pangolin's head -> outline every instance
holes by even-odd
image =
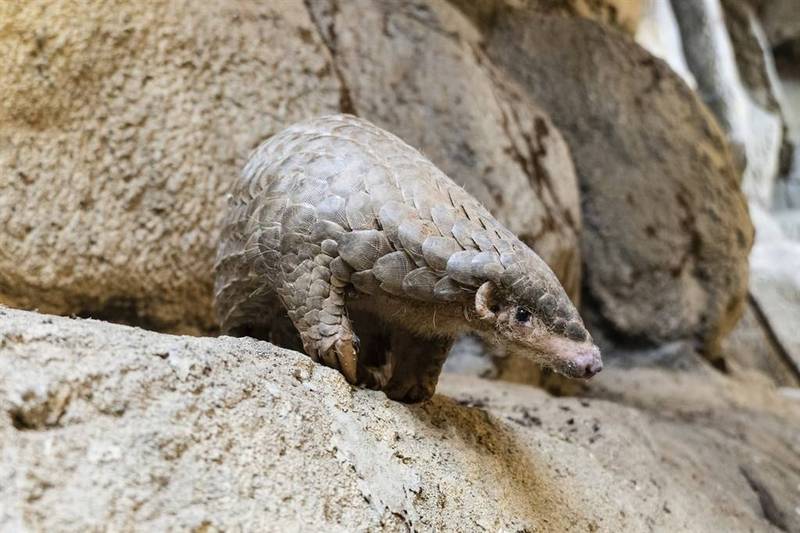
[[[601,354],[584,325],[577,311],[554,274],[540,258],[531,252],[520,259],[519,255],[508,263],[503,273],[492,281],[487,281],[478,288],[475,298],[475,308],[480,319],[489,323],[493,338],[503,344],[510,353],[523,355],[566,376],[576,378],[589,378],[603,369]]]

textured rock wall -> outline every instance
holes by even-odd
[[[339,108],[339,86],[325,47],[300,0],[274,3],[213,1],[93,2],[4,2],[0,38],[0,204],[0,302],[61,313],[84,313],[166,329],[211,328],[211,266],[226,192],[251,149],[285,124]]]
[[[176,337],[122,326],[0,309],[0,531],[176,530],[495,531],[799,531],[800,518],[794,511],[800,478],[798,402],[765,387],[725,378],[701,366],[690,374],[665,370],[605,371],[584,398],[552,398],[539,389],[446,375],[434,400],[415,407],[389,401],[381,393],[350,388],[339,373],[312,363],[308,357],[248,339]]]
[[[338,110],[354,112],[402,136],[460,182],[545,258],[577,301],[585,266],[587,295],[616,344],[695,338],[711,353],[741,309],[750,229],[722,138],[687,89],[669,71],[627,39],[641,8],[638,2],[443,2],[295,1],[276,4],[210,2],[200,8],[184,3],[58,3],[33,2],[6,7],[0,82],[6,97],[0,115],[0,301],[16,306],[105,318],[166,330],[213,330],[210,308],[211,263],[226,190],[253,146],[292,121]],[[576,180],[582,185],[582,214]]]

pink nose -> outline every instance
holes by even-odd
[[[588,379],[598,373],[602,370],[603,366],[599,350],[595,346],[594,348],[578,354],[573,360],[573,364],[575,365],[575,377]]]

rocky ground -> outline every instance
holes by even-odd
[[[234,530],[240,528],[277,530],[604,531],[800,531],[800,398],[788,390],[722,375],[700,363],[690,371],[655,369],[606,369],[579,397],[558,398],[531,387],[446,374],[433,401],[416,407],[388,401],[382,393],[351,388],[337,372],[312,363],[306,356],[247,339],[172,336],[97,321],[56,317],[4,308],[0,314],[0,531],[168,530]]]

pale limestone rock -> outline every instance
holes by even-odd
[[[191,330],[212,328],[211,270],[225,195],[252,148],[288,123],[338,109],[339,89],[327,52],[301,0],[288,0],[275,4],[248,0],[232,3],[224,0],[131,2],[57,2],[39,1],[2,3],[0,42],[0,230],[0,302],[59,313],[82,313],[164,329]]]
[[[604,372],[585,398],[554,398],[535,388],[446,375],[439,396],[416,407],[390,401],[381,393],[350,388],[338,372],[313,364],[306,356],[248,339],[178,337],[95,321],[74,320],[0,308],[0,531],[172,530],[477,531],[691,531],[696,532],[798,530],[800,518],[794,511],[800,474],[800,411],[797,399],[759,384],[732,380],[704,368],[691,372],[645,370]]]

